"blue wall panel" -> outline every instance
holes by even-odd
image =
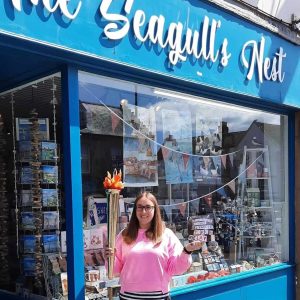
[[[298,96],[300,92],[298,81],[300,77],[299,47],[262,28],[206,2],[197,0],[141,0],[113,1],[107,12],[116,13],[124,12],[124,3],[134,3],[127,17],[131,21],[136,11],[141,8],[146,14],[146,24],[152,15],[163,15],[165,19],[164,34],[168,30],[170,23],[183,23],[183,37],[188,27],[199,32],[201,36],[205,16],[209,18],[209,25],[212,25],[213,20],[220,21],[220,28],[216,31],[215,46],[215,52],[219,50],[225,38],[228,38],[228,52],[232,53],[227,67],[221,67],[219,57],[215,63],[201,59],[196,59],[188,55],[186,61],[178,62],[175,66],[171,66],[168,59],[169,49],[162,49],[155,44],[138,42],[134,36],[131,23],[128,34],[119,40],[113,41],[106,38],[103,33],[108,22],[102,17],[99,8],[103,1],[87,0],[83,1],[75,0],[69,1],[70,11],[75,8],[81,1],[82,5],[78,15],[73,21],[63,17],[58,9],[53,13],[48,13],[40,0],[37,6],[31,4],[31,1],[20,0],[21,11],[16,10],[12,4],[12,0],[4,0],[0,8],[0,32],[4,35],[13,35],[23,39],[29,39],[42,42],[52,46],[118,63],[184,80],[198,84],[199,88],[209,86],[255,97],[253,103],[263,99],[277,103],[300,107]],[[241,56],[243,45],[251,39],[259,45],[263,36],[265,40],[264,57],[274,58],[278,49],[282,47],[286,56],[283,61],[283,69],[285,76],[283,83],[268,81],[258,82],[257,69],[254,76],[251,80],[246,80],[247,70],[241,63]],[[245,55],[249,57],[251,52],[249,48]],[[125,22],[118,22],[119,29]]]
[[[288,298],[287,297],[287,277],[285,276],[280,276],[280,277],[251,285],[243,288],[242,290],[243,298],[245,300],[266,300],[268,299],[273,300],[277,300],[290,299]]]

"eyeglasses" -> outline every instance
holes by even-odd
[[[143,212],[141,211],[146,210],[144,211],[149,212],[153,210],[154,208],[154,206],[148,205],[145,206],[139,205],[136,207],[137,211]]]

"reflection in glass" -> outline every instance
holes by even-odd
[[[211,100],[102,77],[82,72],[79,75],[79,89],[81,120],[82,163],[84,167],[83,178],[83,190],[86,224],[85,231],[100,227],[103,231],[101,238],[105,239],[105,222],[96,208],[97,204],[105,206],[105,192],[101,184],[107,170],[123,169],[125,188],[120,202],[119,215],[119,230],[125,228],[133,210],[133,200],[141,191],[148,190],[155,194],[159,202],[163,218],[167,226],[173,230],[183,245],[192,239],[206,242],[207,249],[193,255],[193,262],[188,274],[173,277],[172,286],[178,286],[259,268],[288,260],[288,212],[286,160],[287,154],[287,117],[237,106],[225,104]],[[86,270],[104,268],[103,260],[88,266],[86,258]],[[97,255],[102,252],[91,248],[84,256]],[[100,274],[100,280],[106,280],[105,272]],[[97,291],[105,294],[105,288]]]

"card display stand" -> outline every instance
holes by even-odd
[[[19,233],[18,236],[20,248],[19,250],[22,274],[25,278],[26,284],[33,293],[44,294],[45,289],[47,296],[57,293],[58,288],[62,282],[54,276],[49,277],[47,272],[46,257],[52,253],[59,253],[60,249],[59,235],[60,225],[59,213],[60,207],[60,199],[58,169],[58,147],[56,141],[41,140],[42,135],[40,133],[40,119],[37,112],[33,109],[28,120],[29,128],[29,141],[25,140],[16,142],[18,146],[16,151],[15,170],[17,183],[16,188],[18,207]],[[45,123],[48,124],[47,118]]]
[[[269,151],[268,146],[261,148],[247,148],[245,145],[243,160],[241,167],[241,171],[245,172],[245,177],[240,186],[240,193],[242,204],[240,210],[240,220],[239,225],[240,230],[238,259],[245,258],[252,260],[256,265],[260,264],[260,255],[267,255],[276,256],[276,259],[280,260],[280,254],[278,251],[278,237],[276,231],[275,211],[273,199],[272,179],[270,165]]]
[[[8,286],[10,279],[9,272],[8,259],[9,255],[8,238],[8,233],[9,211],[9,205],[7,197],[6,184],[7,186],[6,165],[5,155],[6,149],[5,151],[6,142],[4,134],[4,123],[3,118],[0,113],[0,263],[2,271],[0,277],[0,282],[1,286]]]

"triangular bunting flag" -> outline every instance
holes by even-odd
[[[228,155],[230,160],[231,166],[232,168],[233,166],[233,154],[230,154]]]
[[[189,155],[184,153],[183,155],[182,153],[182,155],[184,166],[185,171],[187,168],[190,156]]]
[[[225,170],[226,168],[226,161],[227,155],[222,155],[221,158],[222,164],[224,168]]]
[[[115,130],[118,125],[120,121],[120,117],[119,119],[115,114],[116,113],[111,112],[111,117],[112,129],[113,135],[115,132]]]
[[[228,187],[232,190],[233,193],[235,193],[235,181],[234,180],[228,183]]]
[[[165,161],[166,159],[167,161],[168,157],[170,150],[164,147],[162,147],[162,154]]]

